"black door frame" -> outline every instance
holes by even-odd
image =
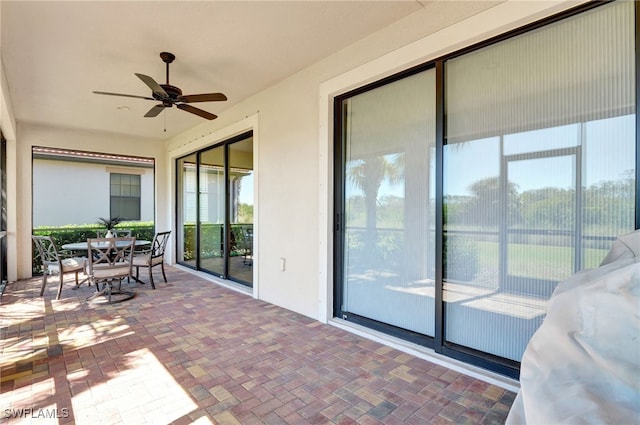
[[[248,282],[229,275],[229,245],[231,238],[230,213],[229,197],[230,193],[229,174],[229,146],[253,136],[253,129],[210,146],[204,147],[195,152],[192,152],[175,159],[176,164],[182,159],[191,155],[195,154],[196,158],[196,214],[195,237],[195,249],[196,255],[195,266],[187,263],[180,259],[176,259],[177,263],[186,267],[219,277],[219,278],[233,281],[249,287],[253,286],[253,282]],[[217,273],[213,271],[202,268],[200,255],[201,249],[200,199],[200,174],[201,156],[203,152],[221,147],[225,150],[223,151],[224,171],[224,218],[223,229],[224,229],[222,245],[223,255],[223,273]],[[181,188],[178,183],[181,180],[177,174],[181,172],[180,167],[176,166],[176,199],[180,201],[183,198],[180,192]],[[178,222],[180,215],[177,210],[181,207],[176,202],[176,229],[185,224]],[[176,253],[181,251],[177,248],[184,242],[179,235],[176,239]]]

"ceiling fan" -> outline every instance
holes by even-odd
[[[98,91],[92,91],[96,94],[138,98],[157,101],[161,102],[150,109],[145,115],[145,117],[155,117],[166,108],[172,107],[174,105],[179,109],[189,112],[209,120],[217,119],[216,115],[190,105],[189,103],[219,101],[226,101],[227,97],[221,93],[212,93],[189,95],[183,95],[181,89],[175,86],[169,84],[169,64],[175,60],[175,55],[168,52],[161,52],[160,57],[166,64],[166,84],[159,84],[152,78],[143,74],[135,73],[152,91],[151,97],[133,95]]]

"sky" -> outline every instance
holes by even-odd
[[[594,121],[583,124],[576,124],[526,132],[504,136],[504,152],[508,166],[507,170],[509,180],[517,184],[520,192],[548,187],[573,188],[575,184],[574,176],[578,167],[576,153],[579,146],[582,154],[582,186],[590,186],[602,181],[623,179],[630,170],[635,170],[635,115],[629,115]],[[488,177],[497,177],[500,173],[500,141],[498,137],[493,137],[460,144],[445,146],[444,175],[444,195],[471,196],[470,187],[473,183]],[[391,195],[404,197],[404,186],[401,184],[393,186],[386,180],[380,188],[379,196]],[[549,150],[568,149],[562,155],[550,156]],[[434,192],[434,181],[432,177],[432,195]]]

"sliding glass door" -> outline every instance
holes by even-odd
[[[197,268],[197,224],[197,208],[198,200],[196,195],[197,185],[197,154],[192,154],[177,160],[176,164],[178,192],[177,195],[178,200],[177,207],[177,259],[179,263],[193,268]]]
[[[253,270],[253,185],[253,146],[252,139],[245,139],[228,145],[229,153],[229,192],[228,197],[230,234],[229,243],[228,273],[229,277],[240,281],[251,282]]]
[[[200,246],[199,250],[200,268],[213,274],[223,277],[225,273],[225,247],[228,243],[225,238],[226,228],[226,210],[225,193],[226,189],[225,178],[225,145],[203,150],[199,155],[198,172],[199,178],[198,189],[199,209],[198,222],[200,231],[199,236]]]
[[[251,287],[253,280],[253,137],[248,133],[181,158],[177,160],[178,184],[178,219],[181,232],[178,236],[178,262],[195,269],[204,271],[225,279],[233,280]]]
[[[436,349],[440,353],[515,377],[527,342],[544,320],[546,305],[558,283],[581,269],[597,267],[618,235],[633,231],[637,214],[637,135],[634,3],[621,1],[598,5],[568,16],[423,65],[336,98],[335,169],[335,316]]]
[[[558,283],[588,265],[592,267],[602,260],[616,236],[633,230],[635,205],[632,186],[625,181],[635,169],[634,87],[633,2],[615,2],[444,61],[446,127],[443,151],[445,225],[443,278],[444,324],[444,348],[489,355],[515,368],[528,342],[545,317],[546,303]],[[593,209],[593,203],[602,205],[609,198],[610,209]]]
[[[433,171],[433,157],[435,142],[435,70],[431,69],[382,86],[345,100],[340,105],[343,122],[341,137],[344,141],[343,154],[343,186],[337,190],[344,195],[344,214],[341,220],[344,242],[336,260],[343,270],[338,278],[343,284],[339,297],[338,307],[341,317],[402,334],[424,344],[434,333],[434,229],[435,215]]]

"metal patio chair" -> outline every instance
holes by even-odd
[[[135,252],[133,259],[133,265],[136,269],[134,280],[140,283],[147,283],[139,280],[139,267],[146,267],[148,270],[149,278],[152,288],[156,290],[152,272],[153,267],[160,265],[164,281],[167,282],[167,280],[164,268],[164,255],[166,247],[171,231],[164,231],[155,234],[150,248]]]
[[[124,301],[134,297],[135,293],[131,291],[122,290],[122,279],[131,277],[133,253],[135,244],[135,237],[116,237],[112,238],[92,238],[87,240],[88,252],[88,272],[90,281],[96,285],[96,293],[86,300],[91,302],[101,296],[105,296],[108,303],[114,303]],[[104,285],[100,290],[100,284]]]
[[[40,256],[43,275],[40,296],[43,296],[48,276],[50,275],[57,274],[59,278],[59,284],[56,299],[60,300],[64,279],[64,275],[71,273],[75,274],[75,288],[79,287],[80,283],[78,273],[85,271],[86,263],[86,258],[67,256],[61,253],[56,246],[55,242],[51,236],[38,236],[32,235],[32,239],[38,251]]]

